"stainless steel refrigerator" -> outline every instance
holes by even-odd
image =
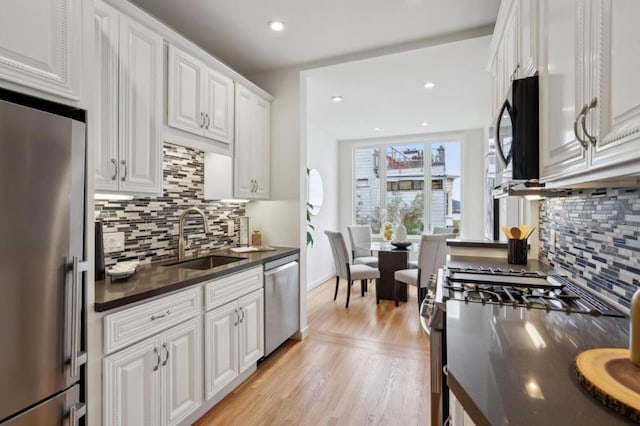
[[[84,330],[85,325],[83,281],[87,265],[84,261],[85,173],[85,123],[72,117],[83,114],[78,111],[0,90],[0,425],[73,425],[79,423],[86,410],[83,401],[82,366],[86,361]]]

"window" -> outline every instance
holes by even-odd
[[[460,225],[461,159],[461,141],[445,141],[397,144],[381,144],[376,146],[354,147],[355,195],[355,224],[370,224],[373,233],[379,233],[383,223],[404,224],[409,235],[417,235],[436,227],[450,227],[457,233]],[[430,185],[424,184],[427,179],[431,181]]]
[[[354,151],[355,157],[355,177],[356,181],[355,196],[355,224],[370,224],[373,233],[380,233],[381,222],[380,207],[380,183],[378,162],[379,160],[379,148],[359,148]]]

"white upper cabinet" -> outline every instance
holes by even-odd
[[[593,96],[589,99],[589,110],[586,114],[587,139],[592,146],[591,166],[596,169],[617,165],[624,165],[640,159],[640,85],[637,77],[640,73],[640,33],[637,28],[640,17],[640,3],[636,0],[598,0],[593,2],[592,17],[593,34],[597,37],[593,47],[594,69],[599,75],[591,80],[595,83]],[[633,167],[628,171],[637,171],[637,167]]]
[[[168,74],[167,125],[193,134],[229,144],[233,143],[234,85],[231,79],[208,67],[202,62],[171,45],[168,49]]]
[[[119,13],[113,8],[98,1],[95,8],[94,31],[94,41],[96,94],[100,102],[95,102],[94,109],[92,116],[93,124],[97,130],[98,143],[94,144],[95,162],[95,187],[103,190],[118,191],[118,185],[118,94],[118,67]]]
[[[589,97],[587,82],[587,70],[585,61],[588,24],[588,15],[587,0],[540,0],[540,46],[541,50],[540,73],[540,108],[541,180],[549,180],[586,170],[588,163],[587,153],[582,132],[579,126],[579,116],[582,106]]]
[[[98,139],[95,145],[95,188],[99,191],[117,191],[135,194],[161,194],[162,187],[162,38],[150,30],[101,1],[96,1],[95,34],[95,52],[97,79],[95,126]]]
[[[122,15],[120,22],[120,40],[119,119],[120,141],[120,189],[126,192],[161,193],[162,175],[162,83],[163,79],[162,66],[162,38],[138,23]]]
[[[236,139],[235,144],[234,169],[234,193],[237,198],[248,199],[268,199],[270,195],[270,102],[236,83],[235,128]]]
[[[169,125],[178,129],[202,135],[205,121],[203,109],[203,71],[201,63],[185,53],[170,45],[168,51],[169,57],[168,80],[168,97],[167,108]]]
[[[81,70],[82,11],[83,4],[81,0],[11,0],[2,2],[0,16],[0,79],[25,87],[60,97],[62,102],[76,101],[80,100]]]
[[[542,0],[540,12],[541,58],[541,173],[548,186],[601,185],[603,181],[614,179],[620,180],[631,174],[637,173],[640,156],[640,87],[635,78],[640,72],[640,34],[636,28],[640,13],[640,2],[632,0]]]
[[[537,0],[504,0],[501,4],[490,49],[489,71],[491,75],[492,85],[492,115],[497,114],[504,101],[513,79],[530,76],[536,73],[536,50],[537,42],[536,38]]]

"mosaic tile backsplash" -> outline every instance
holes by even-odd
[[[574,194],[568,197],[548,199],[540,204],[540,259],[569,273],[574,280],[584,284],[628,308],[633,294],[640,286],[640,188],[592,190]],[[556,249],[551,248],[551,230],[556,231]]]
[[[204,211],[209,220],[210,234],[204,235],[201,216],[195,214],[189,215],[185,222],[184,234],[188,237],[189,244],[184,252],[186,256],[196,255],[198,251],[224,248],[237,244],[238,235],[237,217],[245,215],[245,205],[241,203],[225,203],[204,200],[204,152],[172,144],[165,143],[163,147],[163,195],[159,197],[143,197],[125,201],[95,200],[95,216],[103,221],[104,232],[125,232],[125,251],[105,254],[105,265],[110,266],[121,260],[139,260],[145,262],[155,261],[177,257],[178,226],[180,214],[189,207],[197,207]],[[227,236],[229,219],[235,222],[235,231],[233,237]]]

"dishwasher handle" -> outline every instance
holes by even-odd
[[[264,274],[265,277],[270,276],[277,273],[287,269],[293,268],[298,266],[298,262],[294,261],[293,261],[286,264],[280,266],[276,268],[265,271]]]

